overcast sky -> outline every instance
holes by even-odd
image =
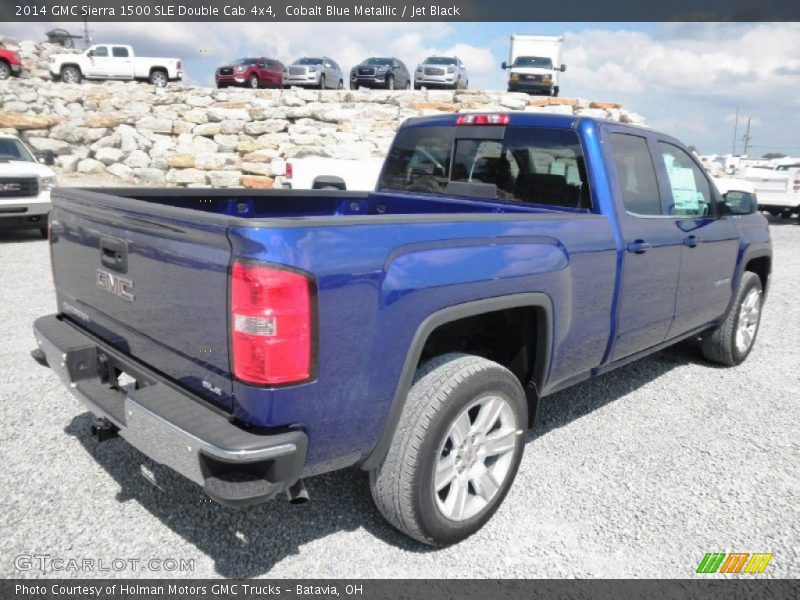
[[[564,34],[566,71],[561,82],[562,96],[621,102],[625,107],[645,116],[649,125],[674,135],[705,153],[730,153],[733,143],[733,121],[737,106],[741,109],[737,152],[743,151],[741,138],[747,117],[751,116],[751,156],[777,151],[800,156],[800,23],[729,24],[719,23],[693,24],[467,23],[276,23],[92,23],[94,42],[131,43],[138,54],[182,57],[189,83],[211,85],[215,66],[241,56],[260,55],[274,57],[288,63],[300,56],[326,54],[336,59],[345,70],[372,55],[395,55],[412,67],[427,55],[435,53],[458,54],[470,70],[470,88],[505,89],[505,78],[499,64],[507,58],[508,40],[511,33]],[[53,24],[0,23],[0,33],[19,38],[41,40]],[[82,24],[72,23],[59,25],[79,34]]]

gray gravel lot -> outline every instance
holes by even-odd
[[[311,503],[294,507],[281,500],[245,510],[228,509],[206,501],[197,486],[154,464],[119,439],[97,446],[87,432],[91,419],[49,370],[31,361],[33,319],[56,310],[46,243],[35,233],[0,233],[0,425],[0,457],[4,486],[0,504],[0,576],[43,576],[39,570],[17,571],[13,557],[22,554],[49,554],[54,557],[103,560],[108,569],[112,559],[194,559],[194,569],[179,575],[207,577],[690,577],[706,551],[774,552],[766,576],[800,577],[800,256],[800,225],[772,220],[775,249],[773,284],[755,349],[746,364],[731,370],[706,364],[691,344],[681,345],[545,399],[537,428],[530,433],[520,472],[507,499],[487,528],[458,546],[440,550],[421,547],[387,526],[371,503],[365,472],[351,470],[310,479]],[[96,573],[47,571],[46,576],[96,576],[157,577],[172,573],[144,571],[140,568]],[[161,487],[155,487],[139,474],[142,462],[155,473]]]

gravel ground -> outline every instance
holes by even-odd
[[[766,576],[798,577],[800,572],[800,407],[798,403],[800,352],[800,226],[775,220],[771,223],[775,246],[773,285],[756,346],[747,363],[736,369],[717,368],[704,362],[694,347],[686,343],[544,400],[539,424],[530,435],[519,475],[503,506],[484,530],[458,546],[436,551],[415,544],[385,524],[370,501],[366,474],[355,469],[310,479],[311,503],[293,507],[279,499],[245,511],[225,508],[205,500],[199,488],[153,463],[119,439],[98,445],[89,437],[90,413],[84,412],[52,373],[30,360],[32,320],[55,310],[46,245],[35,233],[0,233],[0,300],[4,309],[0,327],[0,463],[4,468],[4,492],[0,497],[0,576],[42,576],[41,571],[17,571],[13,558],[20,554],[48,554],[54,557],[103,560],[107,569],[113,559],[194,559],[194,570],[178,574],[199,577],[690,577],[706,551],[774,552]],[[159,577],[165,573],[129,569],[83,575]],[[155,473],[161,487],[155,487],[139,474],[142,462]],[[49,571],[48,576],[82,575]]]

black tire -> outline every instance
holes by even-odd
[[[405,86],[405,90],[410,90],[411,88],[411,81],[409,80],[407,80]]]
[[[82,74],[79,68],[76,66],[69,65],[62,68],[60,76],[62,82],[69,83],[81,83],[82,79]]]
[[[553,89],[553,95],[554,97],[558,97],[559,96],[560,88],[557,86],[556,85]]]
[[[763,294],[761,280],[754,272],[744,271],[735,298],[730,310],[722,322],[718,326],[703,333],[701,343],[701,348],[704,355],[710,361],[727,366],[735,366],[741,364],[747,357],[751,351],[757,337],[760,322]],[[736,340],[743,302],[752,289],[757,291],[759,300],[759,311],[756,324],[755,332],[746,351],[742,351],[737,345]]]
[[[386,85],[386,89],[389,90],[394,90],[395,88],[395,79],[393,75],[391,75],[387,78]]]
[[[323,73],[320,77],[319,88],[320,90],[325,89],[325,86],[326,78],[324,74]]]
[[[224,89],[228,87],[228,86],[229,85],[225,84],[218,83],[217,86],[218,89]]]
[[[8,63],[0,59],[0,80],[4,80],[10,78],[11,74],[11,69]]]
[[[39,228],[40,235],[45,239],[48,239],[48,228],[49,227],[45,226]]]
[[[354,90],[358,89],[358,85],[357,82],[352,82],[351,80],[350,85],[350,90]]]
[[[421,85],[415,84],[414,85],[414,90],[421,90]]]
[[[259,80],[257,75],[253,74],[248,79],[248,84],[250,88],[254,89],[258,89],[260,86]]]
[[[400,531],[425,544],[441,546],[459,542],[479,530],[492,516],[504,499],[514,480],[524,449],[522,430],[527,425],[527,403],[521,384],[507,368],[483,358],[467,354],[449,353],[431,360],[418,370],[408,395],[388,452],[380,465],[370,472],[370,485],[373,498],[382,515]],[[485,397],[488,392],[505,400],[513,413],[516,426],[510,465],[502,483],[486,505],[475,515],[464,520],[451,520],[438,508],[434,480],[434,467],[440,458],[441,449],[456,418],[478,398]]]
[[[155,69],[150,73],[149,82],[156,87],[166,87],[169,80],[167,72],[163,70],[159,69]]]

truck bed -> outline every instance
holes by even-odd
[[[422,194],[379,193],[330,190],[260,190],[145,188],[59,189],[59,193],[74,203],[136,210],[137,205],[148,212],[154,211],[186,216],[186,209],[213,215],[236,218],[236,225],[244,225],[242,219],[275,219],[280,218],[409,215],[462,214],[530,214],[560,212],[573,212],[566,209],[555,210],[508,201],[433,196]],[[178,214],[169,209],[182,209]],[[146,209],[140,202],[150,203]],[[196,214],[193,218],[208,219]],[[160,209],[153,209],[153,204],[159,205]]]

